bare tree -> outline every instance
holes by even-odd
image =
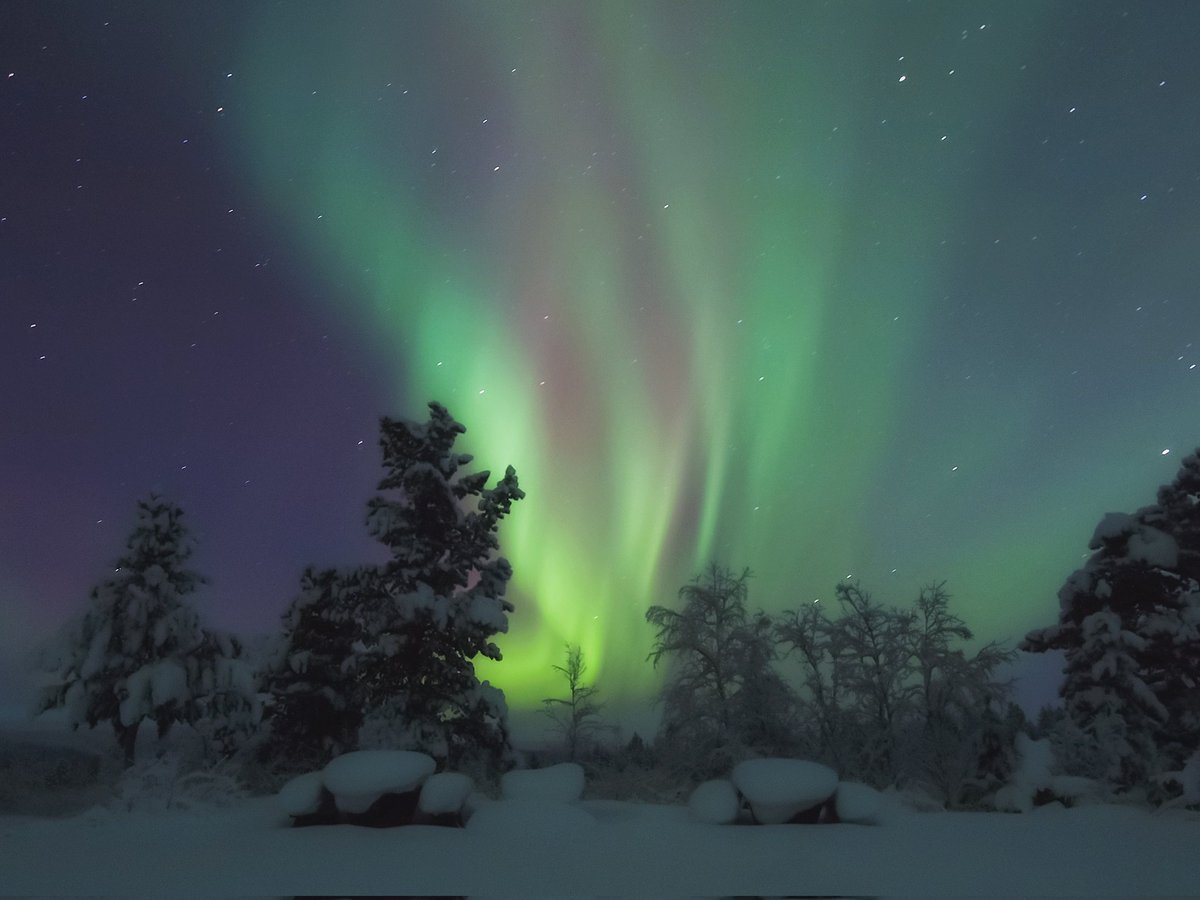
[[[552,666],[565,678],[568,688],[567,699],[545,698],[543,711],[552,721],[556,730],[563,736],[569,760],[575,761],[581,748],[581,743],[601,729],[599,715],[605,705],[595,700],[600,690],[593,685],[586,685],[583,678],[587,670],[580,645],[566,644],[565,664]]]
[[[793,653],[798,657],[803,675],[803,684],[807,692],[800,701],[811,720],[816,722],[818,732],[816,753],[840,771],[844,769],[847,755],[844,715],[841,705],[843,699],[842,682],[842,667],[837,664],[837,627],[825,617],[822,605],[818,602],[804,605],[799,610],[784,612],[776,627],[776,638],[780,644],[791,645],[786,653]]]
[[[914,614],[882,605],[856,583],[840,583],[835,590],[844,615],[836,622],[835,648],[836,659],[849,694],[857,700],[859,717],[865,731],[858,742],[861,759],[860,766],[866,776],[883,784],[896,781],[895,752],[899,721],[911,703],[912,691],[908,682],[913,646]]]
[[[771,620],[763,614],[750,615],[746,608],[750,571],[744,569],[740,575],[715,563],[678,592],[684,606],[679,611],[658,605],[648,608],[645,619],[658,629],[649,658],[655,665],[667,658],[671,667],[661,696],[664,710],[662,738],[677,751],[678,763],[694,778],[725,771],[733,760],[750,748],[775,753],[788,734],[792,692],[770,665],[775,655]]]

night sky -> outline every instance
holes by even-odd
[[[420,417],[435,398],[467,426],[466,449],[496,473],[513,464],[528,495],[500,531],[515,572],[506,659],[483,670],[519,709],[559,690],[551,665],[577,641],[607,697],[646,698],[656,686],[645,607],[665,602],[710,559],[755,571],[749,601],[774,612],[825,597],[848,575],[886,601],[909,604],[923,584],[946,579],[956,609],[982,637],[1012,641],[1056,616],[1056,594],[1104,512],[1145,506],[1200,439],[1200,7],[1192,2],[512,3],[8,3],[0,4],[0,707],[19,705],[28,649],[76,613],[121,550],[138,498],[155,489],[180,502],[199,545],[193,563],[212,583],[194,598],[207,622],[248,634],[274,631],[306,564],[349,565],[381,559],[364,526],[365,503],[379,479],[378,416]]]

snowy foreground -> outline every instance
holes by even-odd
[[[0,895],[284,896],[302,894],[451,894],[487,897],[839,894],[866,895],[1112,896],[1193,895],[1200,891],[1200,814],[1177,811],[1155,813],[1127,807],[1042,808],[1026,815],[990,813],[918,813],[889,798],[879,825],[711,825],[693,820],[685,807],[582,800],[568,828],[560,814],[541,815],[535,802],[505,817],[509,827],[456,829],[422,826],[380,830],[344,825],[291,829],[275,798],[256,798],[222,809],[148,813],[95,809],[70,818],[0,817]]]

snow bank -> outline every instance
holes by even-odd
[[[755,818],[760,824],[777,824],[787,822],[797,815],[817,807],[833,795],[838,785],[837,775],[832,769],[814,762],[793,759],[769,758],[743,761],[735,767],[732,774],[733,783],[749,802]]]
[[[730,781],[721,778],[702,782],[692,793],[688,801],[688,809],[693,817],[704,822],[721,825],[733,823],[737,818],[740,806],[740,802],[737,791]]]
[[[439,815],[457,813],[461,811],[468,796],[473,791],[473,780],[465,774],[448,772],[430,775],[422,785],[418,805],[420,811],[432,815]]]
[[[883,798],[879,791],[868,785],[856,782],[841,782],[837,785],[834,801],[837,818],[842,822],[857,824],[879,824],[883,804]]]
[[[314,814],[320,808],[323,789],[322,772],[311,772],[296,777],[286,782],[277,794],[276,801],[280,809],[288,815],[294,817]]]
[[[501,776],[501,791],[504,800],[533,800],[565,803],[580,800],[584,786],[584,769],[576,763],[562,763],[541,769],[513,770]]]
[[[416,789],[437,768],[434,759],[426,754],[412,751],[382,750],[363,750],[347,753],[330,761],[322,771],[322,779],[325,786],[334,796],[338,809],[342,812],[355,814],[366,812],[379,797],[386,793],[402,793]]]
[[[1019,760],[1017,768],[1007,784],[998,790],[995,796],[994,805],[997,810],[1011,812],[1028,812],[1033,809],[1035,795],[1042,790],[1053,790],[1053,781],[1060,780],[1064,786],[1074,791],[1080,787],[1071,782],[1090,782],[1086,779],[1055,779],[1051,774],[1053,759],[1052,745],[1048,739],[1034,740],[1025,733],[1017,734],[1016,744]]]
[[[506,800],[484,804],[477,808],[466,823],[466,831],[473,836],[484,836],[518,841],[523,844],[566,839],[571,840],[594,828],[598,822],[595,817],[575,804],[543,799]]]

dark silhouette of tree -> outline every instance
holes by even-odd
[[[497,766],[510,754],[503,692],[476,677],[473,661],[479,655],[499,661],[502,654],[491,638],[507,630],[512,605],[504,596],[512,572],[508,561],[499,555],[498,525],[523,494],[512,466],[491,489],[488,471],[463,472],[472,456],[454,451],[455,440],[466,431],[440,403],[430,403],[427,423],[381,418],[380,437],[385,472],[378,495],[368,501],[367,526],[389,551],[390,559],[382,565],[341,572],[306,573],[305,590],[286,618],[287,644],[276,671],[274,693],[279,709],[281,733],[301,736],[322,757],[357,746],[377,745],[425,751],[451,766],[475,756]]]
[[[547,698],[543,700],[543,712],[554,724],[554,728],[563,738],[569,761],[577,760],[582,743],[594,735],[601,728],[600,717],[604,704],[596,699],[599,693],[599,688],[583,683],[587,668],[580,646],[567,644],[564,665],[553,665],[554,670],[562,675],[567,685],[567,698]]]
[[[681,610],[654,605],[647,610],[646,620],[657,629],[650,659],[656,667],[664,659],[670,664],[661,698],[663,709],[662,739],[680,766],[696,779],[727,771],[730,764],[750,751],[779,751],[764,744],[785,739],[790,730],[792,692],[770,666],[775,654],[771,620],[761,613],[751,616],[746,608],[750,570],[738,574],[714,563],[700,576],[680,590]]]

